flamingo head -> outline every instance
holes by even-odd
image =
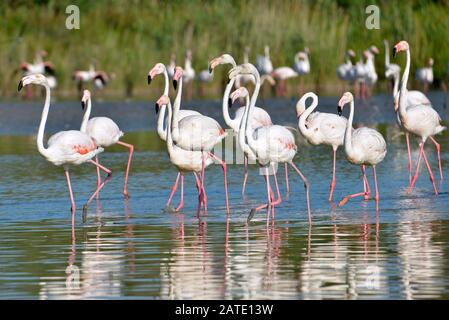
[[[229,79],[231,79],[237,76],[237,75],[244,74],[252,75],[257,78],[257,76],[260,80],[260,75],[255,66],[249,63],[245,63],[237,66],[233,68],[229,71]]]
[[[349,92],[345,92],[338,102],[338,106],[337,111],[339,116],[341,116],[342,115],[343,107],[347,104],[353,101],[353,95]]]
[[[244,98],[248,96],[249,96],[249,94],[248,90],[244,87],[241,87],[232,92],[230,96],[231,98],[232,103],[233,103],[239,98]]]
[[[177,87],[179,79],[182,78],[183,74],[183,68],[179,66],[176,66],[174,71],[173,80],[173,86],[176,91],[177,89]]]
[[[170,102],[169,97],[166,95],[162,95],[157,101],[155,105],[155,109],[156,113],[158,113],[161,106],[168,105]]]
[[[211,60],[209,64],[209,73],[212,73],[216,66],[217,67],[219,65],[226,64],[230,64],[235,65],[236,63],[234,59],[231,55],[227,54],[222,54],[222,55],[218,57]]]
[[[350,49],[347,51],[347,55],[350,57],[355,58],[356,56],[355,52],[351,49]]]
[[[306,109],[306,101],[310,98],[312,98],[314,102],[314,103],[318,103],[318,96],[313,92],[307,92],[299,99],[296,105],[296,109],[297,117],[298,119],[303,113]]]
[[[370,46],[369,50],[372,54],[376,54],[376,55],[380,53],[380,52],[378,48],[376,46],[372,45],[373,46]]]
[[[26,76],[22,78],[19,82],[18,87],[18,91],[21,91],[22,88],[27,85],[32,84],[36,84],[45,86],[49,86],[47,78],[43,75],[41,74],[35,74],[27,76]]]
[[[408,42],[403,40],[403,41],[398,42],[393,48],[393,50],[392,54],[394,59],[395,57],[398,52],[405,51],[409,49],[409,45]]]
[[[429,58],[428,62],[428,66],[431,67],[434,65],[434,62],[433,58]]]
[[[83,92],[83,96],[81,100],[81,105],[83,110],[84,110],[87,104],[88,100],[92,99],[91,98],[91,94],[89,90],[84,90]]]
[[[307,57],[307,53],[306,53],[302,51],[298,52],[297,55],[298,59],[305,60]]]
[[[166,70],[166,68],[164,64],[162,63],[158,63],[149,71],[147,79],[148,79],[148,85],[150,85],[152,80],[156,75],[164,73]]]

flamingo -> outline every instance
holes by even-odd
[[[171,54],[170,59],[170,61],[167,68],[167,72],[170,79],[172,79],[174,74],[174,70],[176,66],[176,56],[175,54]]]
[[[266,45],[264,49],[264,54],[263,56],[259,55],[256,57],[256,67],[259,72],[260,75],[271,74],[273,70],[273,66],[270,57],[270,51],[269,46]]]
[[[375,54],[378,54],[378,50],[375,46],[371,46],[370,49],[364,51],[364,55],[366,59],[365,66],[366,71],[365,78],[365,82],[369,89],[368,91],[368,95],[371,96],[373,87],[377,81],[378,77],[377,73],[375,69],[375,65],[374,60]]]
[[[285,96],[287,95],[287,91],[285,81],[292,78],[296,77],[300,74],[296,72],[296,71],[289,67],[285,66],[283,67],[279,67],[273,70],[271,74],[272,77],[279,80],[278,95],[279,96]]]
[[[102,71],[95,70],[95,67],[92,63],[89,67],[89,70],[78,70],[73,73],[73,78],[76,82],[80,94],[83,89],[83,84],[92,81],[94,88],[98,89],[102,89],[108,84],[109,78],[106,72]]]
[[[167,95],[163,95],[156,103],[156,113],[162,108],[165,109],[168,105],[167,128],[167,135],[166,142],[170,160],[178,170],[178,176],[173,187],[166,205],[166,208],[170,208],[170,202],[177,189],[180,176],[181,178],[181,190],[180,203],[173,211],[178,212],[184,207],[184,174],[187,172],[193,172],[199,193],[199,205],[204,204],[205,208],[207,201],[205,190],[201,188],[201,184],[197,173],[202,170],[202,164],[204,158],[204,166],[207,167],[213,163],[214,159],[209,153],[200,151],[187,151],[179,147],[173,143],[171,126],[173,121],[172,112],[172,107],[169,99]]]
[[[395,57],[398,52],[406,51],[406,66],[402,78],[399,96],[399,108],[398,110],[401,123],[404,129],[408,132],[420,137],[422,141],[419,143],[420,149],[420,153],[415,174],[410,184],[410,191],[412,190],[418,177],[422,156],[424,158],[430,178],[435,194],[439,194],[436,188],[432,171],[428,162],[424,149],[424,145],[428,137],[435,143],[437,149],[437,153],[440,172],[440,179],[443,179],[441,166],[440,151],[439,153],[440,147],[433,137],[433,135],[439,134],[447,128],[440,124],[441,119],[438,113],[432,108],[422,105],[416,105],[407,107],[407,84],[409,76],[410,66],[410,48],[408,42],[404,41],[401,41],[393,47],[393,56]]]
[[[307,46],[304,50],[297,53],[294,58],[294,62],[293,69],[297,72],[300,77],[301,75],[299,90],[300,94],[302,94],[303,90],[303,76],[310,73],[309,48],[308,50]]]
[[[433,70],[433,66],[434,62],[433,58],[429,58],[428,62],[426,67],[418,68],[415,72],[415,78],[418,82],[422,83],[424,90],[424,92],[428,92],[429,86],[432,85],[434,79]]]
[[[173,107],[172,138],[175,144],[182,149],[189,151],[204,151],[212,158],[219,162],[223,169],[226,205],[226,211],[229,212],[227,184],[227,169],[225,161],[224,161],[211,152],[215,145],[221,142],[227,135],[218,122],[212,118],[201,115],[191,115],[180,119],[178,115],[181,103],[181,96],[183,84],[183,69],[179,66],[175,68],[175,73],[173,77],[173,84],[176,91],[179,81],[179,93]],[[205,158],[203,155],[203,165],[201,173],[201,186],[200,190],[204,190],[204,180]]]
[[[251,83],[255,84],[255,78],[250,75],[240,75],[240,76],[236,78],[235,85],[236,88],[238,88],[245,85],[249,83]],[[244,49],[243,59],[243,63],[249,63],[249,53],[250,49],[247,45]],[[272,77],[271,76],[267,74],[266,77]],[[263,84],[263,80],[261,78],[261,80]],[[266,79],[269,80],[268,78]],[[242,114],[243,116],[243,111]]]
[[[157,63],[149,72],[147,77],[149,86],[156,75],[162,74],[164,75],[165,83],[163,95],[168,95],[169,91],[169,75],[167,69],[163,63]],[[167,134],[166,129],[164,129],[165,106],[162,106],[161,109],[160,116],[158,117],[157,130],[159,136],[161,140],[166,141]],[[187,116],[194,115],[202,115],[198,112],[193,110],[189,110],[183,109],[184,110],[179,110],[178,115],[178,119],[180,120]],[[168,124],[166,121],[166,127]],[[179,180],[179,175],[178,178]]]
[[[45,159],[57,166],[63,166],[70,194],[72,219],[72,227],[74,226],[75,212],[76,208],[70,180],[69,167],[73,165],[78,165],[89,162],[107,173],[107,176],[88,200],[83,208],[83,212],[87,212],[87,207],[104,186],[111,179],[111,171],[92,159],[104,150],[102,147],[97,146],[96,142],[87,134],[77,130],[61,131],[51,136],[48,141],[45,148],[43,139],[45,128],[50,106],[51,95],[50,90],[51,90],[46,77],[41,74],[34,74],[22,78],[18,85],[18,91],[30,84],[34,84],[44,86],[46,93],[45,102],[37,136],[37,146],[38,150]]]
[[[342,64],[338,66],[336,71],[338,78],[339,78],[344,81],[354,81],[355,79],[355,71],[354,66],[351,59],[355,57],[355,54],[353,50],[349,49],[345,54],[346,58],[345,63]]]
[[[363,61],[362,57],[360,57],[359,61],[355,64],[354,69],[354,76],[355,80],[354,85],[354,89],[356,98],[366,99],[366,85],[367,71],[365,63]]]
[[[274,206],[282,201],[279,190],[276,175],[274,170],[277,163],[287,163],[291,165],[303,181],[305,186],[309,223],[311,223],[311,219],[309,195],[309,185],[306,178],[294,163],[293,159],[297,152],[297,148],[293,134],[286,127],[278,125],[270,125],[253,128],[251,122],[253,115],[253,110],[260,87],[257,84],[250,102],[247,89],[243,87],[236,90],[231,97],[234,101],[239,97],[246,97],[245,113],[241,123],[239,134],[239,139],[241,146],[247,148],[252,153],[252,157],[256,157],[259,164],[264,168],[266,177],[267,193],[268,203],[259,206],[251,210],[248,221],[253,217],[255,213],[265,208],[270,208],[274,209]],[[256,79],[256,83],[260,83],[260,76],[256,68],[251,64],[245,64],[232,68],[229,74],[230,80],[239,74],[252,74]],[[268,172],[270,165],[273,169],[274,177],[278,199],[273,202],[271,198],[271,191]]]
[[[235,111],[234,119],[231,118],[229,114],[228,99],[233,84],[238,82],[241,78],[253,78],[252,82],[256,83],[257,86],[262,86],[262,78],[260,84],[257,84],[254,77],[251,75],[241,74],[243,75],[237,75],[227,84],[223,98],[222,110],[225,123],[238,134],[240,130],[241,122],[245,111],[245,107],[241,107]],[[271,116],[263,109],[255,106],[253,109],[253,117],[251,118],[253,129],[261,126],[272,125]],[[229,64],[233,67],[238,66],[232,56],[228,54],[222,54],[222,55],[211,60],[209,64],[209,71],[212,72],[218,65]],[[248,159],[249,155],[238,142],[238,146],[244,153],[244,170],[245,170],[242,188],[242,196],[245,192],[246,185],[248,174]],[[271,76],[265,75],[266,80]],[[255,161],[255,158],[250,159]],[[287,181],[287,187],[288,185],[288,179]]]
[[[51,89],[55,88],[57,85],[57,81],[55,77],[55,69],[52,63],[44,60],[47,55],[46,51],[42,50],[37,52],[33,63],[24,62],[19,66],[23,72],[23,76],[31,75],[36,74],[47,74],[47,81]],[[27,87],[27,97],[30,98],[32,97],[31,87]]]
[[[212,81],[213,81],[213,73],[210,73],[208,69],[200,71],[197,77],[197,78],[200,83],[200,96],[204,98],[205,94],[204,86]]]
[[[187,86],[186,97],[189,101],[192,97],[192,89],[193,81],[195,78],[195,71],[192,66],[192,54],[191,50],[187,50],[185,61],[184,69],[183,78]]]
[[[91,112],[91,95],[89,90],[84,90],[82,101],[82,106],[85,111],[81,126],[80,131],[89,135],[96,143],[100,147],[105,148],[113,145],[118,144],[129,149],[129,155],[126,170],[123,191],[125,198],[130,197],[127,189],[128,179],[134,149],[134,145],[120,141],[120,139],[124,134],[113,120],[107,117],[96,117],[89,119]],[[97,169],[97,186],[101,185],[100,171],[98,166]],[[98,154],[95,157],[96,162],[99,163],[98,158]],[[99,195],[97,194],[97,199]]]
[[[314,92],[309,92],[303,95],[296,105],[296,112],[299,119],[298,127],[301,133],[308,142],[313,145],[317,145],[324,144],[332,146],[333,152],[333,169],[332,180],[330,186],[329,201],[332,201],[333,192],[336,184],[336,154],[338,147],[344,145],[344,136],[347,123],[347,119],[338,115],[330,113],[314,112],[314,111],[318,105],[318,97]],[[312,104],[306,109],[305,104],[309,97],[313,99]]]
[[[365,169],[366,165],[369,165],[373,167],[373,171],[375,191],[376,209],[379,199],[379,195],[377,183],[376,166],[379,163],[384,159],[387,152],[385,139],[383,137],[379,132],[371,128],[363,127],[354,130],[352,126],[354,114],[354,100],[353,95],[349,92],[345,92],[338,103],[338,114],[341,115],[344,106],[349,103],[350,105],[350,112],[345,131],[344,142],[346,156],[349,162],[360,165],[363,173],[364,188],[364,192],[349,195],[345,197],[339,202],[339,206],[343,206],[348,200],[355,197],[364,196],[365,200],[368,200],[370,193],[369,185]]]
[[[383,42],[385,49],[385,78],[388,79],[392,79],[394,82],[394,75],[398,74],[399,76],[400,72],[400,66],[396,64],[392,63],[390,63],[390,53],[388,40],[384,39]]]

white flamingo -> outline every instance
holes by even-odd
[[[317,145],[324,144],[332,146],[333,152],[333,169],[332,180],[330,186],[329,201],[332,201],[333,192],[336,184],[336,152],[339,146],[342,146],[344,142],[344,136],[347,123],[347,119],[332,113],[314,112],[314,111],[318,105],[318,97],[314,92],[309,92],[302,96],[296,105],[296,112],[299,119],[298,127],[300,132],[309,143],[313,145]],[[312,98],[312,104],[306,109],[305,103],[310,98]]]
[[[43,58],[47,56],[47,52],[43,50],[37,52],[33,63],[25,62],[21,63],[20,67],[23,72],[23,76],[31,75],[36,74],[41,74],[46,75],[47,81],[50,87],[50,89],[54,89],[57,85],[57,81],[55,75],[55,69],[52,63],[44,60]],[[27,87],[27,98],[31,98],[32,94],[31,87]]]
[[[175,54],[171,54],[170,59],[170,61],[167,67],[167,72],[170,79],[172,79],[174,74],[174,70],[176,66],[176,56]]]
[[[23,77],[20,81],[18,87],[19,92],[25,86],[32,84],[40,85],[44,87],[46,91],[46,97],[38,132],[37,137],[37,146],[38,150],[45,159],[57,166],[63,166],[65,173],[69,190],[71,203],[72,221],[72,227],[74,227],[74,217],[76,208],[71,186],[69,171],[70,165],[79,165],[83,163],[90,162],[107,173],[107,177],[105,179],[91,196],[84,206],[83,211],[86,211],[88,206],[94,198],[108,181],[111,177],[111,171],[92,159],[94,157],[101,152],[103,152],[103,148],[99,147],[92,138],[85,133],[75,130],[61,131],[51,136],[45,148],[43,139],[45,130],[45,127],[49,111],[51,98],[50,87],[45,76],[38,74]],[[72,228],[72,235],[75,230]]]
[[[354,100],[353,95],[349,92],[345,92],[338,103],[338,112],[340,116],[344,106],[349,103],[350,105],[350,114],[346,125],[344,143],[346,156],[349,162],[354,164],[361,165],[363,175],[364,187],[364,192],[349,195],[345,197],[339,202],[339,206],[342,206],[351,198],[362,196],[367,200],[370,194],[370,190],[368,181],[366,177],[365,166],[369,165],[373,167],[373,171],[375,191],[376,209],[379,199],[379,195],[377,183],[376,166],[379,163],[384,159],[387,151],[385,139],[383,137],[379,132],[371,128],[363,127],[354,130],[352,126],[354,114]]]
[[[238,75],[229,81],[226,87],[223,99],[222,110],[225,123],[238,134],[245,109],[245,107],[238,108],[235,113],[234,119],[231,118],[229,114],[228,99],[233,84],[243,77],[246,78],[251,77],[256,85],[260,87],[263,83],[257,84],[253,75]],[[253,129],[261,126],[272,125],[271,117],[264,109],[255,106],[253,109],[253,117],[251,118]],[[209,64],[209,71],[211,72],[219,65],[229,64],[233,67],[238,66],[232,56],[228,54],[222,54],[222,55],[211,60]],[[238,142],[237,146],[244,151],[244,167],[245,173],[242,188],[242,194],[244,194],[248,175],[248,154]]]
[[[410,184],[410,191],[412,190],[418,177],[421,161],[423,156],[426,164],[435,194],[438,193],[435,183],[432,171],[428,162],[424,149],[424,145],[428,137],[434,142],[437,147],[438,160],[440,171],[440,178],[443,179],[442,174],[441,163],[439,149],[439,145],[432,136],[440,133],[447,128],[440,124],[441,119],[438,113],[432,108],[422,105],[416,105],[407,107],[407,84],[409,76],[410,66],[410,50],[408,42],[404,41],[401,41],[393,47],[393,56],[402,51],[406,51],[406,66],[402,77],[399,98],[399,115],[402,126],[408,132],[420,137],[421,138],[420,147],[420,153],[415,174]]]
[[[415,72],[415,79],[422,84],[425,92],[427,92],[429,88],[430,85],[432,85],[434,79],[433,68],[434,61],[433,58],[429,58],[428,62],[426,67],[418,68]]]
[[[184,205],[184,174],[187,172],[193,172],[199,193],[199,206],[203,203],[206,207],[207,199],[206,194],[204,189],[201,190],[201,184],[197,174],[202,170],[202,161],[204,157],[204,166],[207,167],[212,164],[214,160],[207,152],[195,151],[187,151],[175,145],[172,138],[171,128],[173,120],[171,103],[167,95],[163,95],[156,103],[156,113],[162,108],[166,109],[168,105],[167,128],[166,132],[167,134],[166,142],[167,148],[169,154],[170,160],[178,170],[178,175],[167,202],[166,208],[170,209],[170,202],[177,189],[180,177],[181,179],[181,187],[180,204],[173,210],[176,212],[180,211]]]
[[[278,200],[272,201],[271,189],[269,179],[269,169],[270,165],[274,170],[277,163],[287,163],[291,165],[303,181],[306,191],[306,197],[309,221],[311,224],[311,218],[309,196],[309,185],[307,179],[293,162],[293,159],[297,152],[297,148],[293,134],[286,127],[278,125],[272,125],[253,128],[251,124],[252,112],[256,102],[260,87],[257,85],[250,102],[248,91],[243,87],[236,90],[232,96],[232,100],[236,100],[239,97],[246,97],[245,113],[241,123],[239,134],[239,140],[241,145],[249,149],[253,157],[257,158],[258,163],[265,169],[268,203],[257,207],[252,210],[248,219],[249,221],[256,212],[264,208],[271,207],[274,211],[274,205],[280,203],[281,199],[276,176],[275,171],[273,171]],[[251,64],[244,64],[233,68],[228,75],[230,79],[239,74],[252,74],[256,79],[256,83],[260,83],[260,76],[256,68]]]
[[[186,98],[190,100],[192,97],[192,90],[193,82],[195,78],[195,71],[192,66],[192,54],[191,50],[187,50],[186,55],[184,68],[183,79],[185,83],[187,86],[186,94]]]
[[[235,79],[235,87],[238,88],[245,85],[249,83],[251,83],[255,84],[255,78],[250,75],[241,75]],[[249,53],[250,49],[247,45],[244,49],[243,59],[243,63],[249,63]],[[270,77],[270,75],[266,75],[266,77]],[[263,79],[261,78],[262,83],[263,83]],[[242,114],[243,116],[243,111]]]
[[[300,77],[300,80],[299,91],[301,95],[303,91],[303,80],[304,82],[303,76],[304,76],[310,73],[309,49],[306,47],[304,50],[297,53],[294,58],[294,63],[293,67],[294,71],[296,71]]]
[[[361,56],[360,58],[356,63],[353,70],[354,74],[355,81],[354,82],[354,89],[356,98],[366,99],[366,84],[367,72],[368,72],[365,64]]]
[[[205,85],[213,80],[214,77],[212,72],[211,74],[207,68],[206,70],[199,71],[197,78],[199,82],[200,96],[203,97],[205,96]]]
[[[365,66],[366,71],[365,80],[366,85],[369,89],[368,91],[368,95],[371,96],[372,94],[373,87],[377,81],[378,77],[375,67],[374,59],[375,55],[379,52],[377,48],[373,46],[369,49],[364,51],[364,55],[366,59]]]
[[[275,79],[279,80],[278,83],[279,83],[278,90],[278,96],[286,96],[287,94],[287,90],[285,81],[288,79],[294,78],[298,76],[299,75],[296,71],[289,67],[285,66],[281,67],[279,67],[273,70],[271,74],[271,76]]]
[[[223,170],[226,202],[226,209],[228,213],[229,211],[227,185],[227,168],[225,162],[211,152],[215,145],[221,142],[227,135],[218,122],[212,118],[201,115],[191,115],[180,119],[178,115],[181,103],[181,94],[179,94],[173,106],[172,137],[175,144],[181,148],[188,151],[203,151],[207,153],[209,157],[214,159],[221,164]],[[183,82],[183,69],[179,66],[175,68],[175,73],[173,79],[173,83],[175,88],[179,85],[178,91],[182,92]],[[201,173],[201,190],[204,190],[204,181],[205,157],[203,157],[203,167]]]
[[[77,82],[77,86],[80,93],[81,93],[83,88],[83,84],[89,82],[93,82],[94,88],[98,89],[102,89],[108,84],[109,78],[106,72],[94,69],[96,68],[92,63],[89,67],[89,70],[81,70],[75,71],[73,75],[73,79]]]
[[[354,66],[351,59],[355,57],[355,54],[353,50],[349,49],[345,54],[346,58],[345,63],[342,64],[338,66],[336,71],[337,75],[341,80],[351,82],[355,80],[355,71]]]
[[[271,74],[273,70],[273,66],[270,57],[270,51],[269,46],[265,46],[264,50],[264,54],[263,56],[259,55],[256,57],[256,67],[259,72],[260,75]]]
[[[163,74],[164,78],[165,81],[163,95],[168,95],[169,91],[169,75],[167,69],[163,63],[158,63],[149,71],[147,79],[149,86],[156,75]],[[161,106],[161,112],[158,118],[157,129],[158,134],[161,140],[166,141],[167,134],[166,129],[168,123],[166,121],[164,126],[165,106]],[[193,110],[189,110],[183,109],[184,110],[179,110],[178,115],[179,120],[187,116],[194,115],[202,115],[198,112]],[[179,174],[178,177],[179,180]]]
[[[129,195],[127,188],[128,178],[134,149],[134,145],[120,141],[120,139],[124,134],[113,120],[107,117],[96,117],[89,119],[91,112],[91,95],[89,90],[85,90],[82,99],[82,106],[85,111],[80,130],[81,132],[86,133],[95,141],[98,146],[105,148],[113,145],[118,144],[129,149],[129,155],[126,170],[123,191],[124,196],[128,199]],[[98,166],[97,169],[97,186],[101,185],[100,171]],[[94,156],[99,164],[98,155]]]
[[[390,52],[388,40],[384,39],[383,42],[385,49],[385,61],[384,65],[385,67],[385,77],[386,79],[390,79],[394,81],[394,75],[398,74],[399,76],[400,72],[400,67],[398,64],[390,63]]]

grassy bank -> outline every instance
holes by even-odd
[[[158,61],[167,62],[171,52],[177,53],[178,61],[183,66],[185,49],[192,48],[194,68],[199,71],[207,68],[207,60],[221,53],[230,52],[240,60],[244,45],[251,46],[251,59],[263,51],[263,46],[267,43],[270,47],[274,66],[292,65],[294,54],[307,45],[311,51],[312,74],[305,79],[307,87],[321,89],[331,93],[339,87],[335,73],[336,66],[344,61],[344,52],[349,46],[359,53],[373,43],[381,49],[381,53],[376,59],[379,77],[383,75],[383,52],[382,39],[387,38],[391,43],[406,38],[412,46],[413,66],[422,66],[427,58],[431,56],[435,59],[434,73],[437,80],[446,76],[446,66],[449,61],[449,1],[368,1],[378,5],[381,10],[380,30],[369,30],[365,28],[365,2],[356,0],[324,1],[299,0],[295,1],[201,1],[197,0],[181,1],[122,0],[16,1],[11,0],[0,3],[0,92],[3,99],[15,96],[15,87],[21,73],[17,69],[21,61],[32,61],[36,50],[45,49],[49,54],[49,60],[56,65],[59,83],[58,94],[65,96],[76,95],[75,86],[71,77],[73,70],[86,69],[90,61],[95,58],[98,67],[113,74],[113,79],[103,95],[118,97],[128,95],[154,98],[157,93],[159,83],[148,89],[145,82],[147,70]],[[81,11],[81,30],[66,30],[65,25],[65,7],[70,4],[77,4]],[[225,67],[220,69],[209,91],[212,97],[219,94]],[[397,62],[402,64],[404,60],[401,56]]]

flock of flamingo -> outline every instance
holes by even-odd
[[[272,123],[271,117],[263,108],[255,106],[264,76],[273,75],[268,46],[264,56],[257,57],[256,66],[246,61],[239,66],[231,55],[224,54],[209,61],[209,75],[220,65],[230,64],[229,79],[223,95],[222,108],[224,121],[237,135],[237,146],[245,155],[242,194],[245,193],[249,160],[255,161],[261,167],[266,185],[266,202],[250,210],[248,221],[259,211],[267,208],[267,222],[270,214],[274,219],[274,208],[282,202],[276,171],[279,164],[284,164],[286,189],[290,190],[288,175],[290,165],[304,183],[309,224],[312,222],[308,179],[294,162],[298,152],[294,134],[290,128]],[[166,144],[169,158],[178,172],[166,204],[166,210],[178,212],[184,207],[184,175],[190,172],[194,175],[198,192],[198,211],[207,212],[207,198],[204,181],[206,168],[215,163],[221,164],[223,171],[226,210],[229,214],[227,171],[226,163],[213,152],[214,147],[226,137],[227,133],[216,120],[193,110],[181,109],[181,100],[184,81],[193,75],[190,71],[177,66],[167,68],[163,63],[157,63],[148,73],[147,79],[149,86],[157,75],[163,75],[165,82],[164,91],[155,104],[157,116],[157,133]],[[380,197],[377,183],[376,166],[385,158],[387,151],[386,141],[378,131],[367,127],[352,128],[355,110],[354,97],[351,92],[345,92],[340,98],[335,114],[318,112],[318,96],[310,91],[301,97],[296,105],[299,133],[312,145],[330,145],[333,152],[333,170],[328,200],[332,202],[336,181],[336,150],[343,145],[348,162],[361,167],[363,178],[363,192],[347,195],[338,203],[341,207],[349,200],[356,197],[375,200],[377,209]],[[31,84],[40,85],[45,88],[46,96],[37,138],[38,151],[51,163],[64,168],[71,200],[72,224],[74,224],[76,207],[70,180],[69,167],[89,162],[97,169],[97,188],[83,207],[84,211],[111,178],[111,171],[99,162],[98,155],[107,147],[117,143],[130,150],[126,170],[123,194],[128,197],[127,186],[134,146],[120,140],[124,134],[114,121],[106,117],[97,117],[89,119],[92,106],[91,94],[87,89],[83,91],[82,104],[85,113],[79,130],[62,131],[50,136],[45,147],[44,140],[45,127],[50,106],[51,81],[40,73],[25,75],[19,82],[18,91]],[[406,65],[400,82],[400,66],[390,63],[386,53],[386,72],[393,81],[393,100],[399,126],[406,134],[409,169],[409,190],[412,190],[418,178],[421,162],[425,162],[434,192],[438,195],[438,189],[423,145],[429,138],[436,146],[441,183],[443,179],[440,156],[440,147],[433,136],[438,134],[447,128],[440,124],[441,119],[423,92],[407,90],[411,60],[409,43],[401,41],[393,47],[393,57],[400,52],[406,52]],[[420,137],[418,158],[414,175],[410,150],[409,134]],[[298,70],[311,70],[308,61],[308,48],[295,57]],[[345,77],[357,67],[349,61],[338,68],[338,76]],[[366,173],[366,166],[372,166],[375,190],[373,199]],[[372,68],[372,56],[377,49],[373,46],[364,52],[368,60],[366,71]],[[236,100],[242,100],[244,105],[237,109],[233,119],[228,111]],[[170,205],[180,183],[180,202],[175,208]],[[176,94],[173,105],[169,97],[170,77]],[[377,75],[365,77],[359,84],[370,84],[377,79]],[[254,83],[255,87],[251,95],[244,85],[249,82]],[[346,119],[342,114],[346,105],[349,105],[349,115]],[[101,171],[107,174],[102,181]],[[353,55],[353,51],[348,51],[348,57]]]

